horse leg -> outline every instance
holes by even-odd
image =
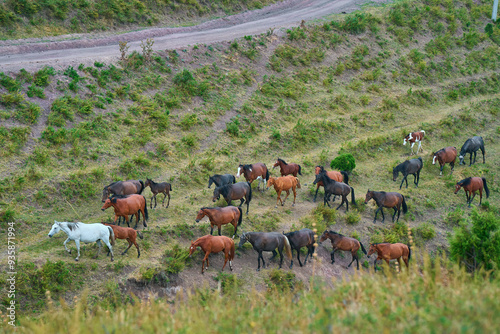
[[[324,201],[324,205],[326,204],[330,209],[331,207],[328,201],[328,196],[326,191],[325,189]]]
[[[284,258],[283,255],[282,249],[277,248],[279,249],[280,260],[279,267],[280,270],[282,268],[283,258]]]
[[[225,251],[225,259],[224,264],[221,271],[223,271],[225,267],[228,260],[228,254],[229,250],[227,249],[223,250]]]
[[[241,198],[240,201],[240,205],[237,206],[240,207],[241,207],[245,201],[244,198]],[[230,205],[228,202],[228,207]]]
[[[474,158],[473,163],[475,164],[476,163],[477,151],[475,151],[474,154]]]
[[[140,256],[140,250],[136,240],[133,241],[135,242],[133,242],[136,248],[137,248],[138,254],[138,259]]]
[[[415,143],[414,141],[411,145],[411,154],[409,155],[413,155],[414,154],[413,151],[413,147]],[[417,151],[418,153],[418,150]]]
[[[153,198],[156,196],[153,195],[150,200],[150,207],[152,210],[153,206]]]
[[[139,220],[139,212],[138,212],[135,214],[136,218],[136,225],[135,223],[134,229],[137,229],[138,224]]]
[[[383,212],[383,208],[381,205],[380,209],[383,219],[382,220],[382,224],[385,220],[385,217]]]
[[[205,254],[205,255],[202,261],[202,272],[200,273],[204,274],[205,264],[205,260],[207,264],[206,270],[207,268],[208,270],[208,257],[210,253],[207,251]]]
[[[122,255],[126,254],[131,247],[133,243],[131,241],[128,237],[127,239],[126,239],[129,244],[128,248],[123,252],[122,252],[121,256]]]
[[[69,236],[65,241],[63,245],[64,245],[66,251],[70,254],[71,254],[71,250],[67,248],[66,244],[70,241],[70,240]]]
[[[379,207],[375,212],[375,216],[373,222],[374,224],[376,222],[376,218],[379,211],[380,211],[381,207]]]
[[[413,174],[414,178],[414,183],[416,186],[417,187],[418,187],[417,174],[419,178],[419,172],[418,172]]]
[[[333,264],[335,262],[334,255],[336,248],[334,248],[331,253],[331,263]]]
[[[264,260],[262,256],[262,251],[258,251],[258,266],[257,271],[260,271],[260,266],[261,268],[260,262],[262,257],[262,259],[263,268],[265,268],[265,264]]]
[[[348,268],[350,267],[356,258],[356,257],[355,253],[351,252],[352,257],[352,261],[350,263],[347,267]],[[359,262],[358,264],[358,271],[359,269]]]
[[[401,267],[402,269],[401,264],[401,257],[400,257],[398,258],[397,259],[398,265],[400,269],[398,270],[401,271]]]
[[[171,197],[169,193],[168,194],[168,198],[167,207],[166,208],[170,207],[169,206],[170,199]]]
[[[218,235],[221,236],[221,226],[223,225],[219,224],[218,227]]]
[[[290,193],[290,191],[288,190],[286,190],[286,196],[282,203],[280,204],[283,206],[285,205],[283,204],[287,201],[286,200],[288,197]]]
[[[111,254],[111,261],[114,261],[114,253],[111,245],[109,241],[109,238],[104,238],[106,239],[102,239],[105,244],[108,248],[108,249]]]
[[[397,206],[395,206],[394,208],[393,206],[394,212],[394,213],[392,217],[392,222],[394,222],[394,217],[395,219],[396,214],[398,211]],[[398,221],[399,219],[399,214],[398,216]]]
[[[272,251],[273,255],[271,258],[269,258],[270,261],[274,259],[277,255],[277,254],[276,250],[274,250]]]
[[[213,225],[211,221],[211,226],[210,235],[212,235],[213,234],[214,224]]]
[[[406,176],[403,175],[403,177],[402,181],[400,185],[400,189],[401,189],[406,177]]]
[[[444,164],[442,164],[440,168],[440,176],[442,176],[442,172],[444,167]]]
[[[296,196],[296,190],[294,186],[293,190],[294,198],[292,206],[293,208],[295,206]]]
[[[481,205],[482,199],[482,190],[480,187],[479,192],[480,197],[480,201],[479,205]]]
[[[314,203],[316,200],[316,199],[320,185],[318,183],[317,186],[316,190],[313,200]]]
[[[454,166],[455,162],[454,161],[450,163],[451,169],[451,173],[454,169]]]
[[[80,256],[80,241],[79,239],[75,239],[75,243],[77,248],[77,258],[76,256],[75,261],[78,261]]]
[[[476,194],[475,190],[473,193],[472,191],[472,197],[470,198],[469,205],[467,206],[471,207],[471,204],[476,195]]]
[[[164,207],[164,202],[167,196],[166,193],[162,193],[164,194],[164,197],[162,201],[162,207]]]
[[[248,215],[249,209],[249,201],[247,200],[246,202],[247,206],[247,210],[246,214]]]
[[[348,211],[348,206],[347,197],[343,195],[342,196],[342,201],[338,207],[335,209],[338,210],[343,204],[345,200],[347,203],[347,207],[346,211]]]
[[[97,259],[99,255],[101,250],[101,245],[102,247],[100,240],[96,240],[98,241],[96,242],[98,246],[98,251],[96,255],[95,254],[94,259]]]
[[[276,209],[278,205],[278,202],[281,202],[281,196],[280,198],[281,192],[281,190],[278,190],[277,193],[277,201],[275,207]]]
[[[300,267],[304,266],[303,265],[301,262],[300,257],[300,248],[296,250],[297,252],[297,257]]]
[[[234,239],[234,238],[237,234],[237,221],[235,220],[233,220],[232,224],[234,228],[234,231],[232,239]]]

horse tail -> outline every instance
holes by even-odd
[[[270,175],[268,170],[266,167],[266,183],[269,179]]]
[[[351,190],[351,204],[354,205],[355,205],[355,195],[354,190],[351,186],[350,188]]]
[[[249,187],[249,189],[248,202],[250,202],[252,198],[252,190],[250,182],[247,182],[247,183]]]
[[[411,249],[410,245],[407,245],[409,253],[408,256],[408,262],[411,258]]]
[[[346,171],[342,171],[340,172],[343,176],[343,182],[346,184],[348,184],[349,179],[348,174]]]
[[[172,191],[172,186],[169,182],[169,191]]]
[[[289,260],[293,259],[292,258],[292,253],[290,244],[288,238],[284,235],[283,234],[284,240],[284,246],[286,254]]]
[[[240,226],[242,222],[243,212],[242,214],[242,210],[239,206],[238,208],[239,212],[240,213],[238,221],[238,226]]]
[[[489,190],[487,186],[486,179],[483,177],[482,179],[484,187],[486,194],[487,199],[489,196]]]
[[[236,183],[236,179],[234,175],[232,175],[232,184],[235,184]]]
[[[108,228],[108,229],[110,233],[110,241],[111,245],[114,245],[115,243],[115,236],[113,230],[109,225]]]
[[[144,189],[145,188],[144,183],[142,180],[138,180],[141,185],[141,189],[139,190],[138,194],[142,194],[142,193]]]
[[[408,210],[404,195],[402,195],[403,200],[402,203],[403,209],[403,213],[406,214]]]
[[[365,255],[367,255],[367,252],[364,247],[362,243],[360,242],[359,241],[362,250]]]
[[[138,231],[136,231],[137,235],[141,238],[139,239],[143,239],[143,235]]]
[[[298,174],[302,176],[301,171],[301,167],[302,166],[298,165],[299,169],[298,170]]]
[[[150,218],[148,216],[147,203],[146,199],[143,195],[144,201],[144,213],[145,219],[146,221]]]

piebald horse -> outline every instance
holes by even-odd
[[[269,172],[266,165],[263,163],[256,163],[254,164],[248,164],[246,165],[240,164],[237,171],[236,177],[239,178],[241,174],[243,174],[247,182],[251,183],[258,178],[259,182],[257,188],[259,190],[260,183],[264,183],[264,185],[261,190],[264,191],[266,182],[269,180]]]
[[[403,145],[406,145],[407,142],[411,144],[411,155],[413,155],[413,146],[418,142],[417,155],[420,149],[423,153],[423,150],[421,149],[422,143],[422,139],[423,139],[425,135],[425,130],[421,130],[417,132],[412,132],[405,136],[404,140]]]

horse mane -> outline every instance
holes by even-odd
[[[468,178],[462,180],[457,183],[459,185],[463,187],[466,186],[470,185],[472,177],[468,177]]]
[[[331,230],[329,231],[327,232],[329,233],[334,234],[344,237],[346,236],[342,234]]]
[[[217,209],[217,207],[204,207],[200,208],[200,210],[209,209]]]
[[[289,165],[282,159],[280,158],[276,159],[286,165]]]
[[[112,199],[122,199],[127,198],[131,195],[118,195],[114,194],[109,198]]]
[[[227,194],[229,190],[232,185],[233,184],[229,184],[221,186],[220,186],[214,189],[217,190],[218,188],[219,194],[220,194],[225,197]]]
[[[246,170],[247,170],[251,169],[252,165],[250,164],[245,164],[244,166],[243,164],[243,169]]]
[[[77,229],[79,228],[78,223],[67,222],[67,225],[68,229],[72,231]]]
[[[443,148],[439,150],[434,153],[434,155],[437,155],[438,153],[445,152],[445,148]]]
[[[319,165],[315,166],[315,168],[319,168],[318,167],[320,168],[320,172],[324,171],[325,170],[323,166]]]
[[[390,244],[387,242],[382,242],[380,243],[373,243],[370,245],[375,245],[386,244]]]
[[[119,181],[115,181],[104,187],[104,189],[110,188],[108,187],[112,186],[118,182],[121,182]]]

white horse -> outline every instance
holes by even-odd
[[[112,248],[115,238],[112,228],[99,223],[90,224],[86,224],[79,222],[74,223],[68,222],[59,222],[55,221],[48,235],[50,238],[61,230],[69,236],[64,243],[64,246],[67,252],[71,254],[71,250],[68,249],[66,245],[70,240],[74,240],[76,244],[78,255],[74,260],[78,261],[80,256],[80,242],[90,243],[96,241],[99,247],[97,255],[93,258],[97,258],[101,250],[101,240],[105,243],[111,253],[111,261],[114,261],[114,256]]]

